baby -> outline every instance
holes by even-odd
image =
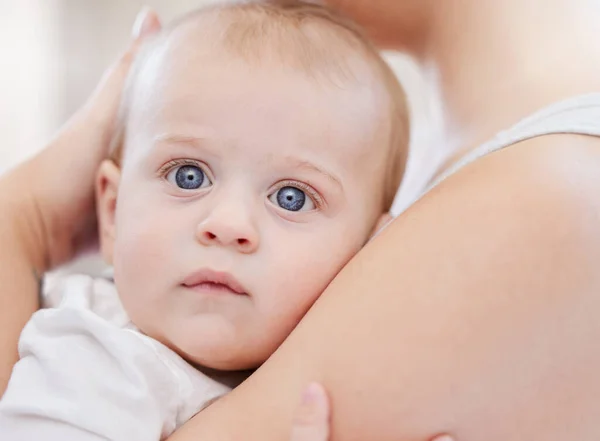
[[[386,63],[353,26],[323,7],[295,2],[277,3],[247,3],[207,8],[191,14],[166,29],[149,44],[133,68],[123,99],[120,134],[111,160],[101,166],[96,184],[102,255],[114,269],[114,281],[75,275],[49,294],[52,308],[37,312],[25,329],[20,340],[20,358],[0,407],[0,439],[37,439],[42,432],[45,440],[161,440],[236,383],[223,373],[254,369],[264,362],[290,333],[334,277],[385,222],[406,163],[408,136],[407,113],[403,91]]]

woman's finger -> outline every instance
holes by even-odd
[[[441,435],[436,437],[431,441],[455,441],[453,440],[455,439],[448,435]]]
[[[161,28],[161,23],[155,11],[146,6],[138,15],[132,29],[132,35],[133,39],[129,46],[114,64],[107,70],[95,91],[86,105],[86,110],[88,110],[97,124],[104,126],[112,124],[120,102],[121,92],[124,86],[126,78],[135,57],[146,38],[158,32]]]
[[[304,392],[301,403],[298,408],[294,417],[290,441],[327,441],[329,437],[329,425],[330,415],[328,398],[325,391],[322,386],[317,383],[313,383],[308,386]]]

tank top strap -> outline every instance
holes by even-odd
[[[423,195],[443,181],[464,167],[480,158],[520,142],[540,136],[555,134],[576,134],[600,137],[600,93],[594,93],[570,98],[553,104],[525,118],[509,129],[499,133],[492,139],[473,150],[442,174],[429,185]]]

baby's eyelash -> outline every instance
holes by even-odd
[[[204,170],[205,166],[200,162],[195,160],[187,159],[174,159],[161,166],[157,173],[158,177],[164,177],[172,170],[177,167],[188,165],[195,166],[200,168]]]
[[[307,184],[301,182],[295,181],[283,181],[278,184],[277,191],[285,187],[293,187],[297,188],[306,192],[313,201],[318,209],[322,209],[326,204],[323,198],[314,188]]]

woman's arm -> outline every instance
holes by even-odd
[[[117,63],[109,69],[98,89],[84,108],[80,110],[51,143],[38,155],[0,178],[0,397],[4,392],[13,366],[17,359],[17,341],[23,326],[37,308],[41,278],[46,271],[71,259],[96,236],[94,201],[94,186],[96,170],[100,163],[107,155],[122,88],[132,61],[145,37],[161,27],[156,14],[145,9],[134,26],[135,39]]]
[[[0,245],[0,287],[0,321],[2,328],[0,335],[0,397],[5,389],[13,366],[18,359],[16,344],[19,335],[26,322],[38,306],[38,293],[43,265],[43,257],[39,250],[41,233],[34,221],[36,213],[29,197],[11,184],[22,179],[14,172],[0,180]]]
[[[451,433],[461,440],[600,440],[598,423],[600,343],[600,227],[600,144],[591,138],[554,136],[531,141],[484,158],[453,177],[416,204],[358,255],[340,274],[281,348],[243,385],[199,415],[174,436],[173,440],[265,441],[289,439],[290,420],[302,388],[311,381],[323,382],[332,400],[332,440],[420,441],[440,432]]]

